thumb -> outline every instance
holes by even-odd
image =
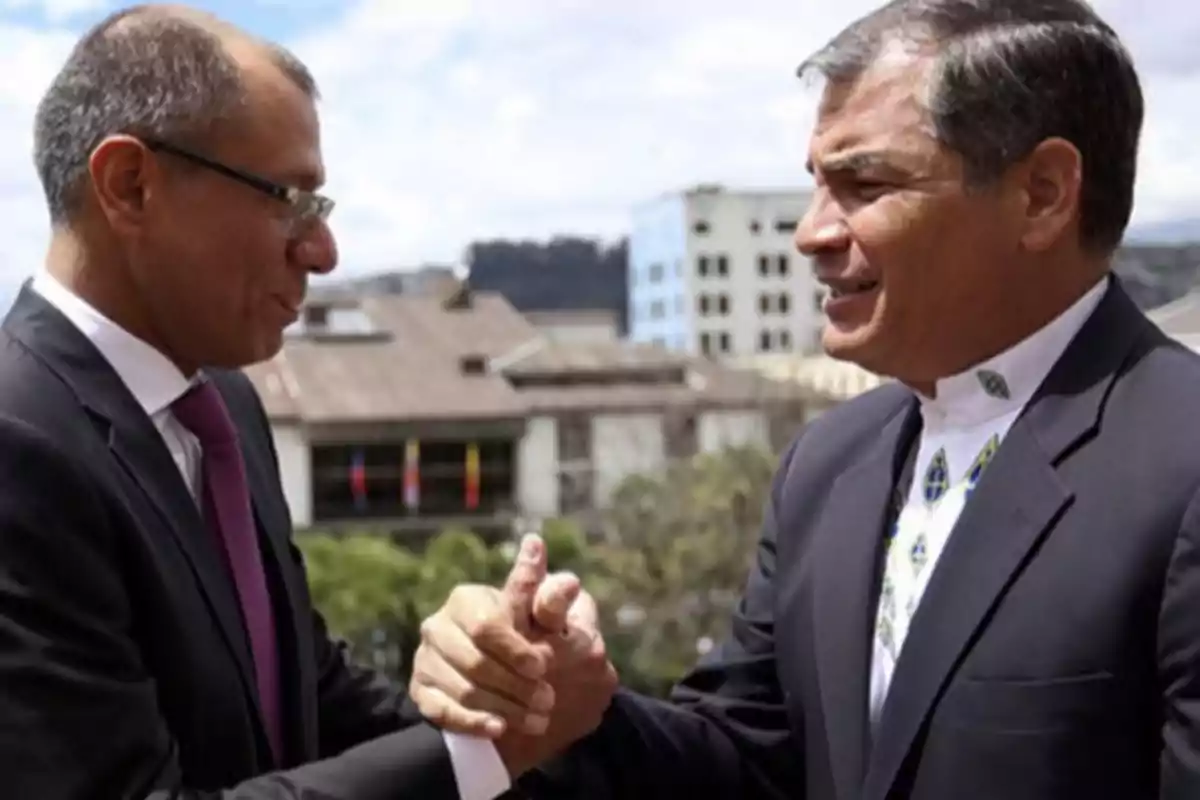
[[[548,577],[536,592],[532,608],[533,619],[539,628],[548,633],[559,633],[565,629],[569,610],[581,591],[579,578],[570,573],[557,573]]]
[[[548,567],[546,549],[543,540],[535,534],[527,534],[523,539],[505,584],[503,592],[506,601],[513,615],[514,622],[519,626],[528,627],[534,603],[534,598],[538,588],[546,577]]]

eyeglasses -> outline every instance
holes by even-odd
[[[299,221],[326,220],[336,204],[332,199],[317,193],[283,185],[241,169],[235,168],[180,147],[159,140],[143,139],[144,144],[152,151],[170,154],[241,183],[289,205]]]

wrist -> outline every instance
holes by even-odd
[[[530,741],[530,737],[517,734],[509,734],[497,739],[494,743],[498,754],[511,779],[515,781],[527,772],[538,766],[538,760]]]

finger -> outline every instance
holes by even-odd
[[[504,720],[488,713],[464,708],[437,687],[414,683],[410,693],[421,714],[432,724],[446,731],[467,735],[471,735],[494,739],[502,736],[506,728]]]
[[[519,550],[504,587],[504,593],[517,625],[523,628],[528,624],[536,591],[546,577],[547,571],[547,556],[544,542],[536,534],[528,534],[522,540]]]
[[[570,573],[557,573],[548,577],[537,590],[532,607],[532,619],[543,632],[559,633],[565,628],[569,610],[579,594],[581,587],[578,577]]]
[[[568,624],[598,633],[599,623],[599,612],[594,598],[586,590],[581,590],[567,613],[567,620]]]
[[[469,586],[455,587],[444,609],[425,620],[421,626],[422,639],[430,642],[444,654],[447,646],[445,640],[453,641],[457,631],[463,632],[476,646],[518,674],[536,680],[546,671],[548,654],[516,631],[503,593],[493,587]]]
[[[440,711],[443,715],[464,712],[486,715],[480,724],[485,726],[489,736],[495,728],[494,721],[502,721],[501,732],[509,726],[524,733],[539,735],[545,731],[549,722],[546,712],[553,706],[553,693],[549,692],[551,700],[538,712],[532,711],[505,695],[482,687],[454,669],[442,655],[431,649],[424,653],[420,670],[414,669],[414,684],[435,689],[450,700],[454,707],[441,706]]]
[[[443,663],[449,671],[461,676],[480,689],[501,695],[526,709],[541,712],[549,711],[553,706],[553,691],[548,684],[513,671],[486,649],[481,647],[460,628],[452,626],[445,629],[431,629],[426,638],[428,646],[418,651],[418,660],[414,660],[414,669],[418,668],[433,677],[433,682],[441,688],[446,689],[441,680],[443,673],[438,668]],[[441,662],[432,660],[435,655]],[[529,644],[518,637],[523,644]]]

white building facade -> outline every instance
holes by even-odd
[[[550,415],[530,417],[518,442],[515,499],[522,516],[548,518],[572,511],[570,498],[564,497],[568,486],[583,490],[582,503],[597,508],[605,506],[613,490],[630,474],[655,474],[670,462],[663,414],[650,412],[632,413],[598,413],[587,417],[588,453],[578,462],[568,462],[560,448],[559,420]],[[283,421],[272,423],[272,432],[280,463],[280,477],[294,527],[303,531],[321,523],[314,516],[311,444],[300,424]],[[768,422],[765,414],[759,409],[706,411],[697,417],[696,452],[717,452],[732,446],[768,446]]]
[[[795,228],[810,203],[809,191],[736,191],[708,185],[658,199],[635,210],[631,233],[628,283],[631,340],[661,344],[672,349],[719,358],[742,357],[766,353],[811,353],[817,348],[822,319],[819,290],[807,260],[797,252],[793,241]]]

